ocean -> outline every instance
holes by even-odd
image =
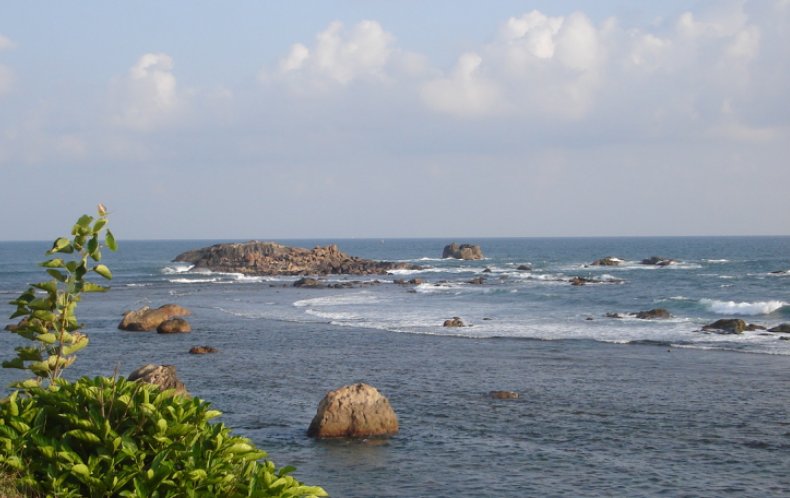
[[[280,465],[295,465],[297,478],[323,486],[335,497],[576,496],[790,496],[790,339],[790,335],[756,330],[733,336],[701,331],[704,325],[721,318],[737,318],[769,328],[790,321],[790,237],[687,237],[679,238],[516,238],[455,240],[480,245],[486,258],[478,261],[441,260],[445,239],[278,240],[287,245],[306,247],[335,243],[347,254],[373,259],[411,262],[425,268],[380,276],[329,276],[326,283],[354,282],[350,288],[293,288],[296,277],[261,277],[189,271],[189,265],[171,262],[181,252],[225,241],[120,241],[120,251],[105,257],[114,274],[110,293],[86,295],[76,311],[92,341],[66,376],[127,374],[145,363],[173,364],[190,391],[224,412],[222,422],[254,440]],[[400,419],[401,433],[387,440],[314,441],[304,434],[325,392],[361,380],[377,387],[388,397]],[[44,260],[48,242],[0,242],[0,312],[7,317],[14,311],[8,302],[45,274],[35,263]],[[173,336],[117,330],[123,310],[175,302],[192,310],[192,333]],[[12,333],[0,334],[0,349],[8,360],[23,341]],[[672,316],[664,320],[640,320],[629,314],[656,308],[665,308]],[[493,400],[487,395],[491,390],[513,390],[521,394],[518,400]],[[594,260],[611,255],[624,261],[617,267],[590,266]],[[677,263],[662,267],[639,263],[654,255],[673,259]],[[193,345],[211,345],[220,352],[203,356],[187,354]],[[21,377],[21,371],[2,369],[0,379],[4,385]],[[442,327],[444,320],[459,316],[467,327]],[[571,286],[572,277],[587,278],[588,285]],[[392,282],[419,278],[415,285]]]

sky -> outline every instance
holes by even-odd
[[[371,0],[262,2],[249,0],[222,2],[174,0],[123,2],[52,2],[44,9],[35,2],[4,2],[0,14],[0,240],[50,240],[64,233],[82,213],[93,213],[99,201],[107,206],[118,239],[231,239],[558,236],[790,235],[790,0],[746,0],[633,2],[624,0],[570,1]]]

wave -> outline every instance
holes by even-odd
[[[333,306],[369,304],[375,304],[381,302],[380,298],[374,295],[367,293],[357,293],[355,294],[345,294],[328,296],[299,300],[295,301],[292,305],[295,307],[310,307]]]
[[[183,264],[176,264],[171,266],[167,266],[161,269],[161,273],[166,274],[175,274],[184,273],[190,271],[195,266],[192,264],[185,263]]]
[[[701,261],[708,263],[728,263],[731,261],[727,259],[704,259]]]
[[[767,315],[772,313],[788,305],[786,302],[775,300],[768,301],[746,302],[724,301],[709,299],[701,299],[700,303],[705,306],[711,311],[719,314],[742,315],[748,316]]]

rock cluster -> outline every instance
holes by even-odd
[[[360,275],[383,274],[396,269],[421,269],[409,263],[376,261],[347,255],[338,249],[337,245],[319,246],[311,250],[286,246],[272,242],[251,241],[244,243],[234,243],[220,244],[183,253],[177,256],[174,261],[190,263],[194,265],[193,270],[207,269],[212,271],[238,273],[249,275],[313,275],[346,274]]]
[[[669,311],[663,308],[657,308],[649,310],[632,313],[608,313],[604,316],[608,318],[613,318],[620,319],[628,317],[633,317],[639,319],[645,320],[668,319],[672,317]]]
[[[481,248],[477,245],[465,244],[458,245],[458,244],[454,242],[444,247],[442,257],[444,259],[450,258],[468,260],[479,260],[484,258]]]
[[[121,321],[118,326],[119,329],[130,331],[149,331],[156,330],[162,323],[172,319],[190,315],[191,313],[187,308],[174,304],[166,304],[156,309],[152,309],[147,306],[134,311],[129,311],[125,312]],[[182,320],[188,328],[189,324]],[[185,328],[182,323],[181,328]],[[180,330],[184,332],[189,330]]]
[[[465,327],[464,323],[460,317],[454,317],[452,318],[444,321],[443,326],[446,327]]]
[[[387,398],[380,393],[375,387],[363,383],[351,384],[327,393],[319,404],[317,412],[310,425],[307,432],[308,436],[319,438],[333,438],[346,437],[359,438],[389,436],[397,433],[399,429],[397,417]]]
[[[618,266],[622,264],[623,260],[619,258],[611,256],[607,256],[607,257],[596,260],[591,263],[592,266]]]
[[[745,331],[765,330],[765,327],[754,324],[747,324],[743,319],[720,319],[710,324],[703,326],[702,331],[708,332],[712,332],[720,334],[741,334]]]
[[[641,261],[641,264],[645,265],[666,266],[677,263],[678,262],[672,259],[659,256],[652,256]]]

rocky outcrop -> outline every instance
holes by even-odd
[[[520,396],[518,392],[512,391],[506,391],[499,390],[495,391],[489,391],[489,397],[495,399],[505,400],[518,399]]]
[[[152,384],[159,386],[161,390],[171,389],[175,389],[176,394],[188,394],[184,384],[177,378],[175,365],[160,365],[148,364],[134,371],[128,376],[128,380],[133,381],[139,381]]]
[[[452,318],[444,321],[443,326],[444,327],[464,327],[466,326],[464,322],[462,321],[460,317],[454,317]]]
[[[780,333],[790,333],[790,323],[784,323],[777,326],[768,329],[769,332]]]
[[[450,258],[468,260],[479,260],[484,258],[481,248],[477,245],[465,244],[458,245],[458,244],[454,242],[444,247],[442,257],[444,259]]]
[[[183,253],[177,256],[174,261],[187,262],[194,265],[191,271],[206,269],[213,271],[239,273],[250,275],[312,275],[345,274],[362,275],[383,274],[396,269],[420,269],[420,267],[408,263],[375,261],[347,255],[335,245],[319,246],[311,250],[285,246],[271,242],[250,241],[245,243],[218,244],[213,246]]]
[[[524,264],[520,265],[516,268],[519,271],[532,271],[532,267],[528,265]]]
[[[166,304],[156,309],[152,309],[147,306],[134,311],[127,311],[118,326],[119,329],[130,331],[149,331],[156,330],[164,321],[174,318],[192,315],[189,310],[181,306],[174,304]]]
[[[641,260],[641,264],[646,265],[663,266],[667,266],[678,262],[670,258],[666,258],[659,256],[652,256],[652,257]]]
[[[214,353],[219,352],[216,348],[210,346],[204,345],[206,346],[195,346],[189,349],[189,353],[198,355]]]
[[[328,392],[319,404],[317,412],[310,425],[307,432],[309,437],[322,438],[360,438],[389,436],[397,433],[399,429],[397,417],[387,398],[380,393],[375,387],[362,383],[357,383]]]
[[[191,326],[187,321],[181,318],[174,318],[163,321],[157,328],[157,332],[161,334],[169,334],[188,333],[192,331]]]
[[[591,263],[592,266],[617,266],[621,265],[624,261],[619,258],[611,256],[607,256],[607,257],[596,260]]]

